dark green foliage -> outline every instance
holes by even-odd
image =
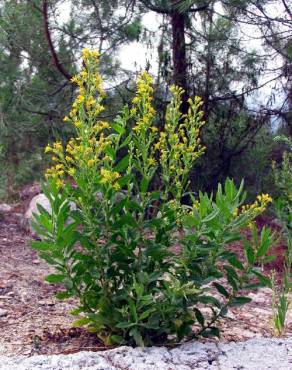
[[[229,307],[246,304],[251,300],[241,294],[241,288],[248,289],[251,279],[259,281],[257,286],[270,284],[269,280],[260,274],[254,265],[268,248],[270,239],[264,236],[269,232],[263,230],[258,250],[246,241],[246,261],[240,261],[234,253],[228,250],[228,246],[231,242],[242,238],[238,230],[251,218],[246,213],[234,218],[234,212],[243,202],[242,186],[238,191],[231,180],[227,180],[223,190],[220,184],[214,197],[200,193],[199,202],[195,212],[183,218],[185,237],[176,239],[176,214],[166,203],[156,206],[157,218],[140,220],[140,209],[126,193],[121,200],[107,194],[107,201],[111,208],[110,215],[106,226],[102,213],[98,212],[100,201],[91,199],[91,208],[95,210],[94,225],[95,235],[91,235],[90,228],[85,224],[81,210],[71,211],[67,195],[75,191],[69,184],[61,194],[53,181],[43,187],[52,207],[52,217],[43,208],[40,215],[36,217],[36,230],[43,240],[34,242],[33,246],[48,263],[55,267],[56,273],[50,275],[46,278],[46,282],[62,284],[63,290],[57,294],[58,298],[78,297],[79,304],[74,313],[85,315],[75,322],[75,326],[86,325],[106,343],[133,344],[143,346],[201,336],[220,336],[215,324],[219,317],[225,317]],[[160,195],[156,192],[147,198],[150,204]],[[179,253],[174,253],[173,246],[179,242],[181,246]],[[194,324],[197,329],[193,331]]]

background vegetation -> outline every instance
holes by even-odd
[[[43,150],[47,143],[57,140],[65,141],[72,134],[70,126],[63,124],[62,119],[77,94],[69,80],[80,67],[78,62],[82,48],[86,46],[98,49],[102,55],[100,68],[107,92],[105,118],[110,118],[132,97],[134,89],[132,76],[136,71],[122,69],[119,58],[119,51],[126,45],[132,45],[137,41],[148,47],[154,58],[145,61],[146,67],[154,73],[157,89],[155,104],[161,115],[161,126],[166,105],[169,99],[168,85],[173,82],[185,89],[182,110],[186,110],[188,96],[197,95],[203,97],[205,120],[209,122],[202,131],[202,140],[207,149],[204,161],[198,161],[191,175],[193,191],[199,188],[209,191],[228,176],[233,177],[238,184],[243,176],[250,194],[266,191],[272,192],[272,177],[270,169],[272,160],[280,163],[285,144],[273,141],[273,137],[281,133],[291,135],[291,109],[292,105],[291,60],[292,56],[291,25],[291,8],[287,0],[169,0],[71,0],[66,2],[57,0],[0,0],[0,76],[1,80],[0,101],[0,196],[13,196],[18,186],[41,177],[42,171],[47,165]],[[145,15],[151,14],[158,16],[153,18],[158,25],[158,31],[153,33],[144,26]]]

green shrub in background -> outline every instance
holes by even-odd
[[[266,194],[260,195],[253,204],[244,206],[243,183],[238,190],[231,179],[227,179],[223,187],[219,185],[215,195],[201,193],[196,197],[188,192],[188,177],[195,160],[203,154],[204,150],[200,143],[199,135],[202,124],[201,98],[189,99],[189,113],[183,116],[180,112],[182,89],[171,87],[173,97],[167,108],[164,129],[159,133],[155,125],[155,111],[152,105],[152,78],[145,72],[137,80],[137,92],[129,109],[127,105],[112,123],[99,120],[104,92],[101,86],[101,78],[97,71],[98,54],[84,49],[82,71],[73,80],[79,87],[79,93],[68,116],[63,119],[76,127],[76,135],[65,147],[59,142],[47,146],[46,151],[51,153],[54,166],[47,171],[47,181],[44,190],[52,206],[51,214],[40,207],[40,215],[35,217],[35,229],[43,240],[33,242],[33,246],[48,263],[56,268],[56,273],[47,276],[46,282],[62,285],[63,290],[56,295],[61,299],[77,297],[78,305],[73,313],[80,316],[75,325],[85,325],[106,344],[123,343],[143,346],[201,336],[219,336],[216,320],[227,314],[228,307],[247,303],[251,300],[241,294],[241,290],[271,283],[254,265],[261,264],[270,245],[270,237],[263,233],[256,245],[245,242],[245,260],[241,261],[228,248],[229,243],[241,239],[240,231],[265,209],[271,198]],[[159,189],[151,190],[154,177],[159,173],[161,180]],[[192,201],[192,206],[182,205],[181,198],[187,194]],[[77,205],[75,211],[70,202]]]
[[[278,198],[275,200],[274,207],[277,217],[280,222],[283,229],[283,236],[286,243],[287,249],[285,256],[285,260],[284,273],[281,286],[277,286],[277,282],[273,281],[273,289],[274,293],[273,302],[273,318],[275,333],[278,335],[282,335],[285,329],[285,323],[288,310],[291,306],[292,280],[292,273],[291,269],[292,263],[292,151],[292,140],[285,137],[276,137],[274,141],[282,141],[288,145],[288,150],[283,153],[282,163],[278,166],[274,163],[272,164],[275,184],[278,194]]]

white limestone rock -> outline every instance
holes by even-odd
[[[38,215],[40,213],[38,207],[38,205],[42,206],[47,212],[51,214],[52,211],[51,206],[49,200],[46,196],[45,194],[41,193],[36,195],[31,199],[31,200],[26,211],[25,212],[24,217],[22,221],[22,228],[32,233],[33,233],[33,230],[31,225],[34,217],[34,214]],[[70,202],[70,206],[71,210],[76,210],[76,204],[72,202]]]
[[[259,338],[249,340],[245,342],[215,343],[190,342],[172,349],[161,347],[140,348],[120,347],[112,350],[96,352],[87,352],[83,351],[69,355],[43,355],[28,357],[23,356],[13,357],[0,356],[0,370],[97,370],[208,370],[233,370],[237,369],[252,370],[264,370],[268,369],[287,370],[291,370],[292,358],[292,338],[288,339]]]
[[[5,203],[1,203],[3,204],[0,204],[0,213],[7,213],[11,211],[12,209],[13,208],[9,205]]]

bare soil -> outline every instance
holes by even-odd
[[[85,329],[79,329],[71,328],[71,324],[75,318],[69,313],[74,307],[74,300],[64,301],[55,300],[56,287],[45,283],[43,278],[51,271],[46,263],[38,259],[37,253],[29,247],[31,236],[24,232],[19,226],[19,220],[17,214],[23,213],[23,204],[17,206],[0,221],[0,328],[1,332],[0,341],[0,355],[22,355],[71,353],[82,350],[100,350],[105,349],[93,334],[87,333]],[[257,337],[272,337],[274,333],[271,324],[272,315],[271,306],[272,295],[270,290],[266,288],[251,292],[249,296],[253,298],[253,302],[241,308],[235,308],[230,311],[229,318],[220,323],[221,333],[221,341],[239,341]],[[282,263],[283,246],[279,246],[277,252],[279,256],[274,264],[268,267],[277,270],[280,275],[283,268]],[[287,322],[286,337],[292,337],[292,316],[290,311]],[[241,245],[235,245],[236,250],[240,249]]]

